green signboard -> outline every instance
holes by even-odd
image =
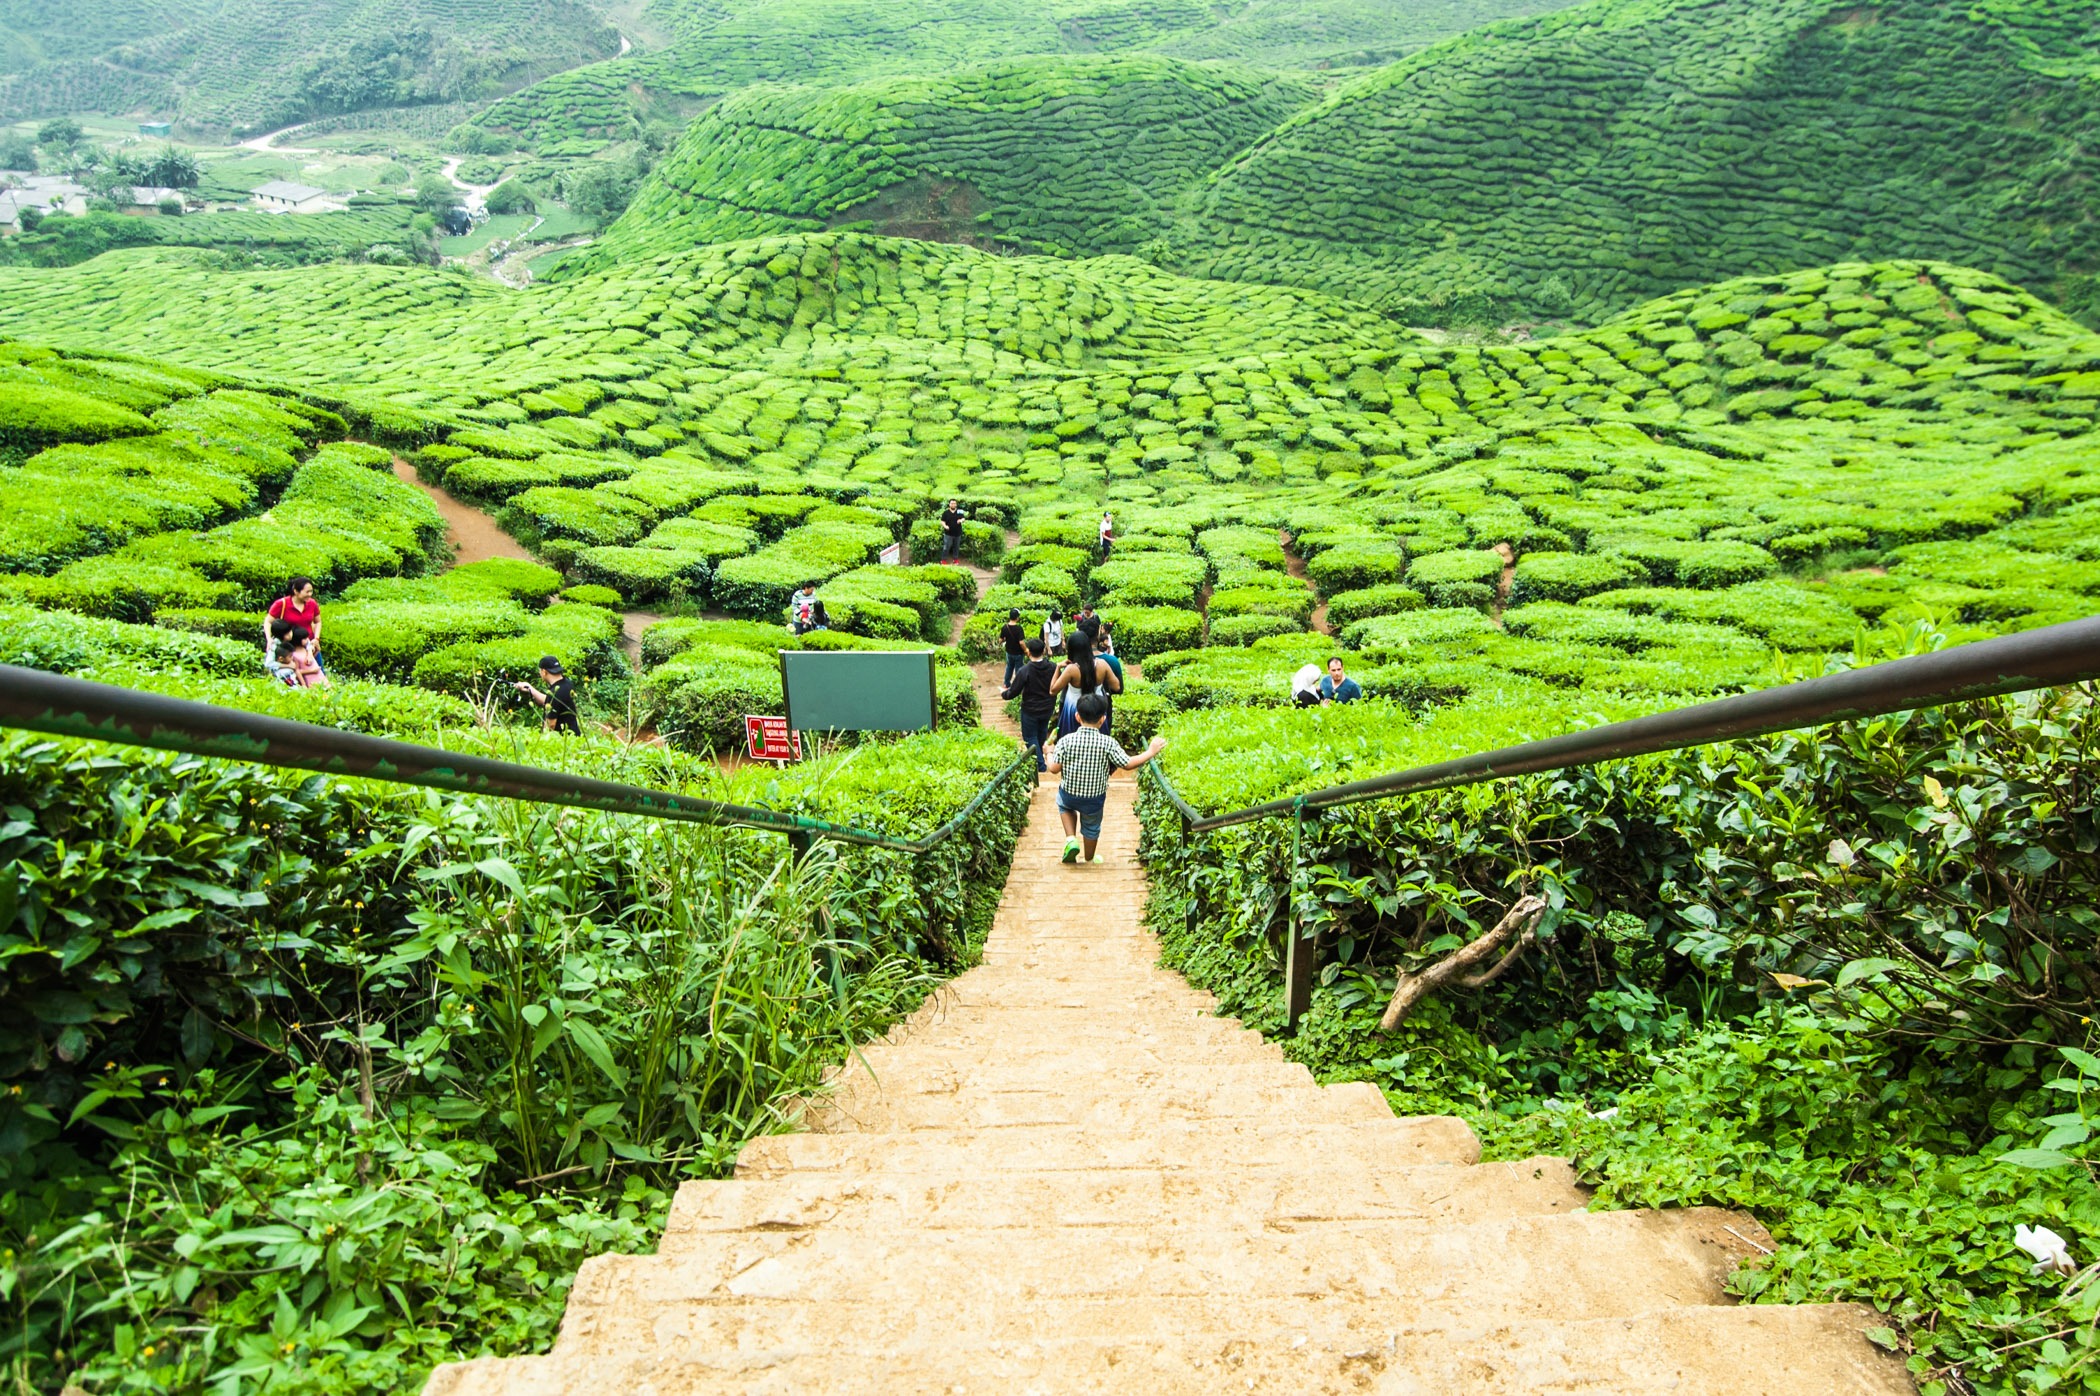
[[[788,727],[796,731],[917,731],[933,729],[935,716],[935,658],[931,651],[884,652],[874,651],[783,651],[779,653]]]

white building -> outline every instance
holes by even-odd
[[[17,180],[14,187],[0,190],[0,234],[11,234],[20,231],[22,209],[29,209],[46,216],[56,213],[79,215],[86,211],[87,189],[66,178],[55,176],[30,175]]]
[[[326,190],[287,181],[270,181],[255,188],[251,193],[258,207],[264,211],[275,213],[311,213],[324,211],[330,204]]]

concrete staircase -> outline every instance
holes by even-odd
[[[1911,1393],[1903,1367],[1863,1340],[1873,1312],[1848,1306],[1733,1307],[1721,1292],[1727,1273],[1769,1239],[1749,1217],[1715,1210],[1590,1213],[1563,1160],[1479,1164],[1479,1143],[1461,1120],[1395,1117],[1370,1085],[1325,1087],[1156,962],[1156,946],[1145,931],[1130,781],[1112,787],[1102,866],[1064,867],[1052,785],[1039,790],[983,963],[838,1075],[834,1097],[807,1112],[808,1133],[768,1137],[746,1146],[733,1179],[681,1187],[657,1256],[601,1256],[584,1264],[550,1356],[447,1365],[431,1376],[426,1396],[696,1396],[700,1393],[1308,1392],[1455,1393]]]

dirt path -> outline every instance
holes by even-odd
[[[1863,1332],[1885,1321],[1862,1305],[1732,1305],[1722,1285],[1768,1239],[1753,1219],[1721,1209],[1591,1212],[1567,1162],[1551,1158],[1483,1164],[1473,1131],[1451,1116],[1398,1117],[1371,1083],[1326,1086],[1166,968],[1144,920],[1148,878],[1138,860],[1133,778],[1110,782],[1099,864],[1065,865],[1053,784],[1037,786],[981,963],[835,1072],[828,1097],[801,1110],[806,1132],[763,1136],[743,1146],[733,1178],[682,1184],[655,1255],[599,1255],[582,1264],[551,1354],[440,1366],[424,1396],[582,1396],[645,1390],[679,1396],[806,1392],[861,1396],[906,1392],[1218,1396],[1222,1393],[1537,1396],[1583,1392],[1906,1396],[1913,1388],[1899,1357],[1876,1351]]]
[[[1492,608],[1491,619],[1499,627],[1502,623],[1502,617],[1512,590],[1516,558],[1513,547],[1509,542],[1495,544],[1493,549],[1503,560],[1503,567],[1497,583],[1496,597]]]
[[[1288,530],[1278,529],[1278,540],[1285,550],[1285,563],[1288,574],[1302,583],[1314,594],[1316,604],[1308,621],[1311,631],[1323,634],[1330,633],[1327,617],[1328,603],[1319,597],[1318,589],[1309,577],[1304,560],[1292,550],[1293,539]]]
[[[447,539],[454,555],[453,565],[457,566],[497,558],[507,558],[536,561],[530,551],[504,531],[491,516],[479,508],[458,499],[441,488],[422,481],[408,461],[397,454],[393,459],[393,471],[397,478],[416,487],[434,502],[447,524]]]

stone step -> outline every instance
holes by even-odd
[[[775,1179],[694,1181],[681,1185],[666,1223],[660,1255],[675,1252],[689,1234],[710,1232],[884,1229],[1028,1230],[1038,1226],[1167,1226],[1199,1216],[1222,1227],[1252,1227],[1338,1220],[1467,1220],[1580,1211],[1589,1200],[1565,1159],[1539,1158],[1470,1166],[1435,1164],[1342,1175],[1321,1166],[1257,1169],[1127,1169],[1101,1175],[1061,1172],[980,1174],[971,1172],[883,1175],[847,1180],[825,1175],[787,1174]]]
[[[973,1167],[992,1175],[1002,1171],[1112,1170],[1126,1168],[1281,1166],[1323,1164],[1339,1169],[1367,1170],[1430,1163],[1474,1163],[1479,1157],[1479,1142],[1465,1122],[1451,1117],[1424,1116],[1349,1123],[1310,1123],[1241,1119],[1205,1121],[1161,1120],[1142,1130],[1096,1133],[1056,1125],[931,1131],[897,1134],[790,1134],[761,1137],[744,1146],[737,1165],[737,1177],[771,1176],[790,1169],[848,1174],[913,1173]]]
[[[1156,1122],[1243,1119],[1269,1121],[1340,1123],[1394,1118],[1376,1087],[1322,1089],[1313,1085],[1183,1087],[1178,1090],[1147,1091],[1134,1085],[1091,1092],[1084,1081],[1074,1081],[1064,1090],[889,1091],[878,1088],[845,1092],[804,1113],[806,1128],[831,1134],[847,1128],[869,1133],[1059,1126],[1093,1132],[1143,1129]]]
[[[1006,1059],[991,1060],[909,1045],[875,1046],[831,1072],[826,1085],[836,1091],[924,1094],[933,1093],[1034,1091],[1058,1087],[1076,1094],[1105,1095],[1136,1091],[1187,1094],[1219,1087],[1321,1089],[1306,1066],[1278,1058],[1200,1065],[1136,1062],[1117,1054],[1067,1052],[1056,1058],[1017,1063]]]
[[[438,1369],[425,1396],[604,1396],[646,1391],[655,1396],[774,1396],[814,1392],[892,1396],[1061,1396],[1065,1393],[1133,1392],[1159,1396],[1213,1396],[1241,1392],[1297,1396],[1600,1396],[1605,1393],[1671,1393],[1681,1396],[1911,1396],[1914,1389],[1899,1360],[1867,1343],[1862,1332],[1885,1321],[1869,1309],[1848,1305],[1684,1307],[1609,1319],[1441,1327],[1400,1325],[1331,1338],[1293,1330],[1189,1332],[1151,1340],[1100,1338],[1082,1332],[1011,1343],[972,1345],[950,1342],[873,1354],[841,1353],[825,1345],[745,1353],[568,1354],[529,1360],[483,1359]]]
[[[838,1351],[877,1353],[920,1344],[1017,1342],[1070,1332],[1156,1341],[1189,1332],[1341,1325],[1481,1324],[1623,1317],[1667,1307],[1721,1303],[1725,1279],[1765,1233],[1747,1218],[1715,1208],[1661,1212],[1569,1213],[1455,1224],[1425,1220],[1312,1222],[1237,1231],[1207,1226],[1151,1228],[1039,1227],[1024,1242],[1005,1232],[920,1230],[694,1234],[673,1255],[593,1257],[577,1277],[556,1350],[640,1351],[657,1342],[715,1352],[828,1343]],[[938,1294],[969,1302],[943,1306],[928,1301]]]

